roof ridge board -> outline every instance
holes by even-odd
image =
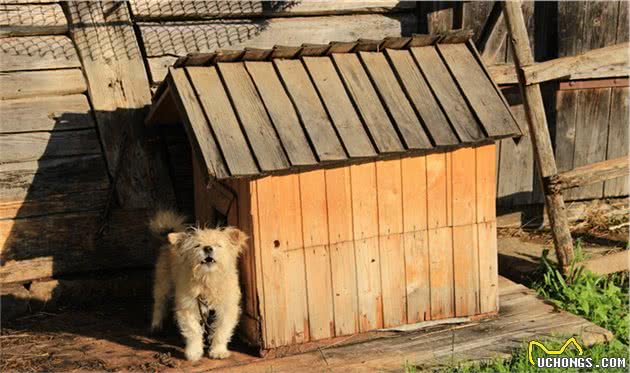
[[[245,47],[241,49],[222,49],[212,52],[198,52],[190,53],[176,60],[174,67],[193,66],[202,66],[213,65],[218,62],[261,61],[275,59],[294,59],[306,56],[323,56],[335,53],[355,53],[361,51],[374,51],[379,52],[383,49],[405,49],[433,45],[440,43],[466,43],[471,39],[474,33],[472,29],[457,29],[435,34],[412,34],[412,36],[393,36],[382,39],[366,39],[360,38],[354,41],[332,41],[327,44],[313,43],[305,43],[300,46],[275,45],[271,48],[255,48]]]

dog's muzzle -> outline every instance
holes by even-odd
[[[207,256],[202,262],[202,264],[210,264],[215,263],[215,261],[213,257],[209,256]]]

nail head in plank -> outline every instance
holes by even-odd
[[[299,116],[309,136],[318,156],[320,161],[339,160],[347,159],[345,153],[320,100],[301,61],[297,60],[273,60],[285,87],[297,110]]]
[[[255,87],[248,74],[243,63],[219,63],[218,68],[224,83],[256,159],[261,170],[266,171],[277,170],[290,167],[278,137]]]
[[[355,54],[333,54],[333,59],[345,83],[346,88],[354,102],[376,146],[379,153],[395,152],[404,150],[396,132],[383,107],[377,94],[361,64],[358,58]]]
[[[198,96],[199,101],[206,115],[231,174],[235,176],[241,176],[257,174],[258,170],[250,152],[245,138],[231,104],[215,67],[186,67],[190,81]]]
[[[448,121],[427,83],[414,61],[409,51],[405,50],[393,50],[389,49],[386,53],[406,93],[422,120],[436,146],[457,144],[459,142]]]
[[[471,111],[456,85],[452,77],[433,46],[425,46],[427,47],[410,48],[411,52],[419,67],[423,75],[426,79],[454,128],[461,141],[465,143],[481,140],[484,136],[479,127],[477,120]]]
[[[224,163],[218,147],[211,132],[202,109],[195,93],[186,75],[184,69],[176,69],[170,68],[168,77],[169,84],[174,90],[175,103],[184,122],[187,133],[191,143],[197,154],[200,154],[203,160],[203,165],[208,174],[218,178],[225,178],[229,176],[228,170]]]
[[[350,157],[364,157],[377,155],[376,154],[370,140],[338,75],[332,62],[329,57],[305,57],[303,60],[337,130],[341,138]]]
[[[290,99],[285,91],[273,66],[273,62],[245,62],[245,65],[258,91],[287,154],[292,165],[311,165],[317,163],[316,159],[306,137]]]
[[[362,61],[379,92],[383,101],[400,133],[407,148],[412,149],[423,149],[432,148],[432,145],[424,130],[420,121],[408,100],[390,66],[384,54],[375,52],[360,52],[360,56]]]
[[[510,134],[520,133],[519,129],[505,104],[504,104],[492,83],[465,44],[438,44],[437,48],[474,110],[490,137],[502,136]]]

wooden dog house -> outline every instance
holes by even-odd
[[[250,236],[249,249],[244,254],[240,265],[244,298],[242,337],[265,350],[435,319],[493,314],[498,310],[495,205],[495,140],[522,133],[506,103],[467,37],[456,33],[441,37],[422,35],[412,37],[255,50],[231,51],[192,55],[178,60],[157,92],[147,123],[183,127],[191,146],[194,169],[195,214],[199,223],[214,223],[217,214],[225,216],[228,224],[240,227]]]

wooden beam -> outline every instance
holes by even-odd
[[[627,75],[630,70],[630,58],[628,54],[628,43],[621,43],[614,45],[589,51],[577,56],[563,57],[540,63],[522,66],[525,82],[525,84],[529,85],[557,79],[587,72],[596,71],[613,71],[617,65],[624,68]]]
[[[586,260],[581,263],[584,267],[586,269],[597,274],[604,275],[617,272],[626,271],[630,270],[630,250],[624,250],[596,258]]]
[[[64,2],[72,39],[80,56],[102,144],[110,174],[115,177],[115,186],[119,203],[126,208],[143,208],[172,203],[174,196],[166,167],[162,162],[157,145],[149,142],[146,128],[143,124],[147,109],[151,104],[151,94],[147,74],[126,4],[122,2],[106,1],[102,2]]]
[[[555,175],[549,178],[549,187],[560,190],[592,184],[619,177],[625,176],[629,174],[629,158],[626,156],[600,162],[576,168],[572,170]]]
[[[552,234],[558,262],[563,271],[567,269],[573,259],[573,245],[568,223],[564,201],[561,193],[548,189],[549,178],[557,174],[557,169],[555,161],[540,88],[538,84],[525,85],[524,76],[520,75],[519,80],[525,106],[525,110],[536,162],[545,192],[545,202],[552,230]],[[530,65],[534,62],[520,1],[505,1],[502,6],[514,52],[514,59],[517,72],[523,67]]]

